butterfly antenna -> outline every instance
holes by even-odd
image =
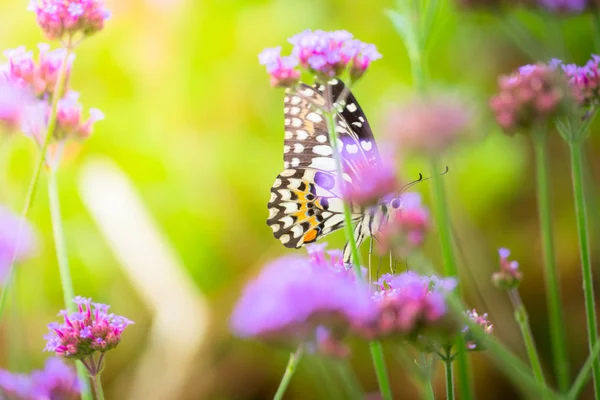
[[[431,176],[429,177],[423,178],[423,174],[419,173],[419,177],[418,179],[408,183],[401,189],[401,193],[404,192],[411,187],[418,183],[426,181],[432,178]],[[450,167],[446,166],[443,172],[439,174],[439,176],[443,176],[447,174],[449,172],[449,168]]]

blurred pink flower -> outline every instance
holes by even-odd
[[[38,23],[46,35],[50,39],[67,39],[72,37],[77,34],[84,36],[88,36],[101,30],[104,26],[104,22],[110,17],[110,13],[104,6],[103,1],[99,0],[32,0],[30,7],[36,14]]]
[[[600,73],[599,68],[600,60],[600,56],[592,54],[592,58],[583,66],[578,66],[574,64],[569,64],[565,65],[559,60],[553,60],[553,65],[560,66],[567,77],[574,97],[579,104],[586,107],[596,105],[600,103]]]
[[[494,327],[488,319],[488,314],[486,313],[479,315],[475,309],[465,311],[466,315],[476,324],[480,326],[485,334],[492,334]],[[485,350],[484,342],[485,338],[481,338],[474,335],[467,325],[463,330],[463,334],[465,335],[465,340],[468,351],[478,351]]]
[[[294,85],[300,79],[300,71],[295,68],[298,64],[298,60],[291,56],[282,57],[280,54],[281,50],[281,46],[274,48],[268,48],[259,54],[259,63],[266,66],[267,73],[271,76],[271,85],[274,87],[280,86],[285,87]]]
[[[10,80],[0,80],[0,133],[11,134],[18,132],[21,129],[23,120],[27,106],[32,103],[32,99],[27,90],[21,87],[16,85]]]
[[[441,153],[453,144],[468,135],[473,116],[472,111],[464,102],[445,96],[440,97],[420,98],[393,109],[389,112],[385,126],[385,131],[389,142],[394,145],[395,149],[401,152],[408,152],[413,151],[433,155]]]
[[[508,258],[511,251],[505,248],[501,248],[498,250],[500,258],[499,262],[500,264],[500,271],[496,272],[492,275],[492,282],[499,288],[505,290],[517,288],[520,284],[523,276],[519,270],[519,265],[517,261],[509,261]]]

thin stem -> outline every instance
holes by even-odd
[[[447,351],[446,357],[444,361],[445,367],[446,389],[446,394],[447,400],[454,400],[454,386],[453,375],[452,364],[453,360],[450,356],[450,351]]]
[[[548,170],[547,135],[547,127],[536,127],[533,133],[536,167],[536,176],[539,225],[542,244],[546,289],[546,296],[548,311],[552,352],[557,383],[560,392],[567,392],[569,384],[569,365],[566,344],[565,322],[561,302],[561,297],[558,271],[555,259],[553,233],[551,214],[550,189]]]
[[[370,341],[369,344],[370,350],[376,373],[382,398],[385,400],[392,400],[392,394],[389,382],[388,374],[386,369],[384,355],[382,346],[380,341]]]
[[[511,289],[508,293],[515,310],[515,319],[521,331],[525,344],[534,375],[537,381],[544,385],[546,384],[541,364],[529,323],[528,314],[519,294],[519,292],[515,289]]]
[[[596,343],[593,349],[590,353],[588,357],[577,376],[573,385],[569,391],[567,398],[570,400],[576,400],[587,381],[594,362],[598,359],[598,355],[600,354],[600,341],[596,341]]]
[[[291,379],[294,374],[303,353],[303,350],[300,346],[295,353],[290,353],[290,357],[283,377],[280,383],[277,391],[274,397],[274,400],[281,400],[283,397],[291,380]]]
[[[421,395],[424,400],[435,400],[435,396],[431,381],[430,365],[427,359],[429,357],[425,353],[421,353],[421,367],[423,371],[423,376],[422,376],[420,389],[421,391]],[[433,357],[431,361],[432,364],[435,360]]]
[[[598,334],[596,314],[591,261],[589,243],[589,231],[587,223],[587,213],[585,201],[582,162],[582,151],[583,141],[570,143],[571,163],[571,168],[573,184],[573,188],[580,252],[584,294],[586,316],[587,320],[588,340],[589,347],[591,352],[595,346]],[[597,360],[592,363],[595,399],[600,399],[600,362]]]
[[[98,373],[96,375],[92,377],[92,381],[94,389],[96,400],[104,400],[104,396],[103,389],[101,381],[101,375],[102,374]]]

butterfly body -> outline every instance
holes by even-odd
[[[372,132],[364,114],[351,92],[346,89],[342,81],[329,81],[327,89],[324,85],[310,86],[303,84],[293,89],[287,89],[284,101],[284,169],[277,177],[271,189],[271,196],[268,204],[269,212],[267,223],[272,229],[275,237],[287,247],[298,248],[313,242],[343,226],[345,222],[341,186],[337,178],[336,162],[333,153],[337,148],[344,168],[343,181],[351,183],[351,172],[357,169],[360,163],[369,163],[375,165],[380,161],[378,150]],[[351,219],[354,224],[354,235],[358,245],[367,237],[375,235],[388,216],[388,206],[381,204],[367,209],[351,206]],[[337,111],[335,115],[336,145],[332,146],[326,121],[323,111],[331,102]],[[344,260],[349,261],[349,252],[346,248]]]

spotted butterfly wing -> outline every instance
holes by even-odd
[[[333,156],[333,148],[329,140],[327,123],[322,109],[328,102],[325,96],[330,96],[336,105],[335,126],[338,139],[337,148],[341,155],[345,170],[355,170],[355,164],[364,162],[375,163],[379,162],[379,155],[371,129],[363,112],[355,98],[340,79],[328,82],[328,88],[321,84],[314,87],[303,84],[293,89],[287,89],[284,101],[285,132],[284,149],[284,171],[278,175],[271,189],[271,197],[268,205],[269,213],[267,223],[272,229],[275,235],[286,247],[297,248],[315,241],[341,227],[344,222],[340,185],[336,181],[336,165]],[[353,221],[360,221],[365,216],[360,209],[354,209],[352,216]],[[357,236],[365,236],[361,232],[362,222],[357,225]],[[344,173],[344,179],[351,182],[351,177]]]

